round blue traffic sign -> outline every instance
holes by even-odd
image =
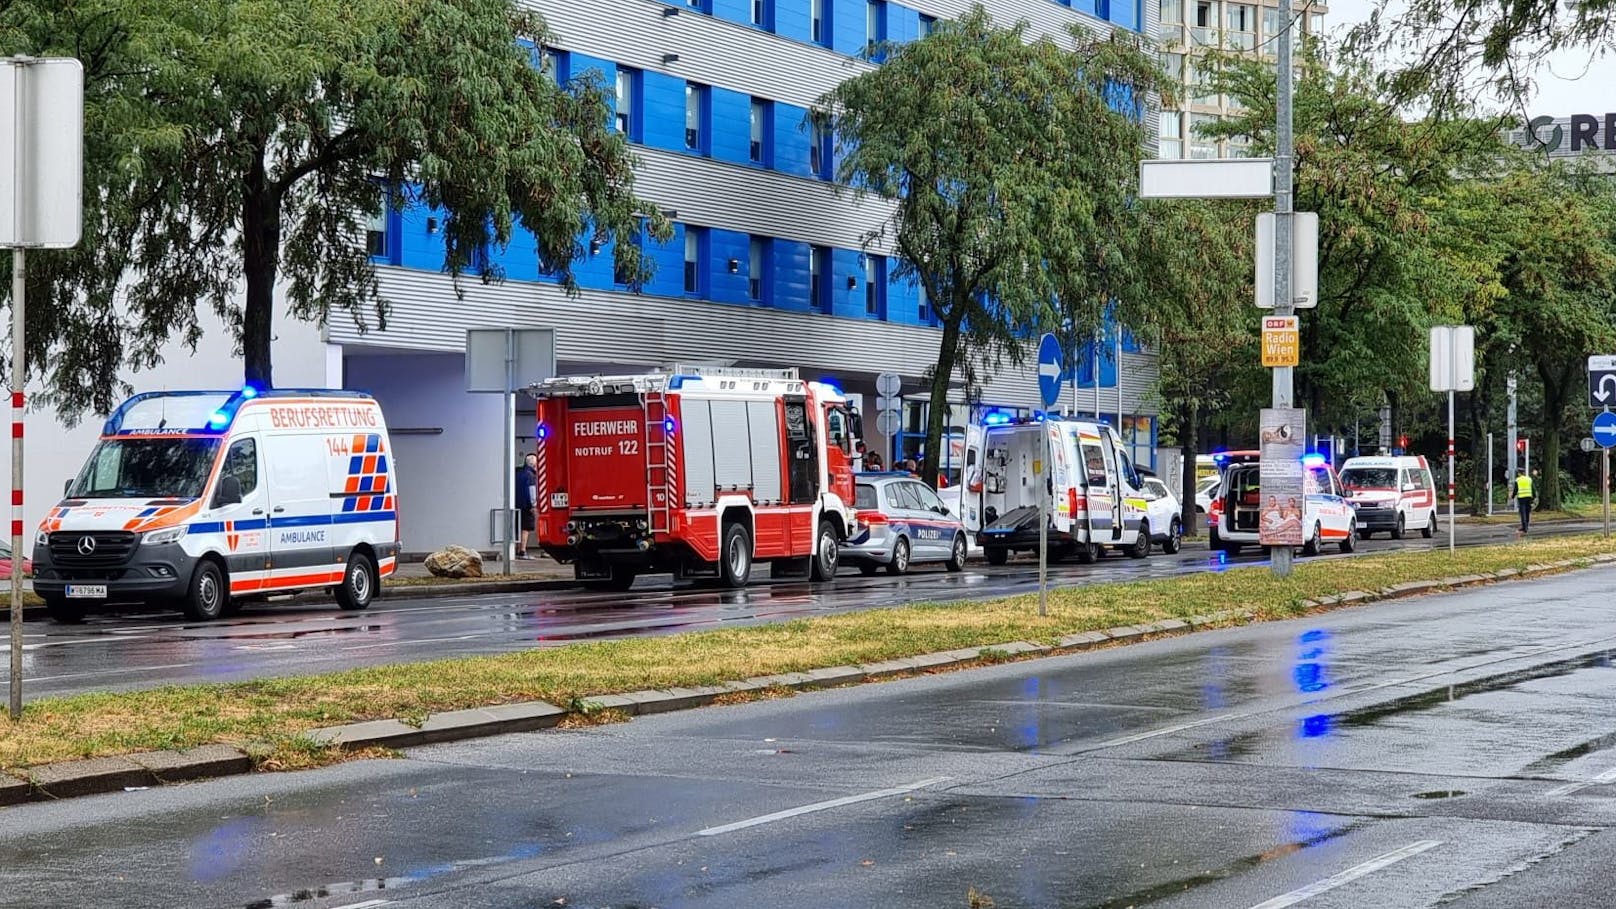
[[[1061,390],[1063,369],[1063,359],[1061,347],[1055,334],[1045,332],[1040,341],[1038,357],[1038,370],[1039,388],[1045,409],[1053,408],[1059,400]]]
[[[1592,432],[1593,437],[1598,444],[1607,449],[1616,447],[1616,412],[1606,411],[1599,414],[1593,419]]]

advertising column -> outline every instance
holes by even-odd
[[[1304,544],[1303,509],[1306,500],[1302,464],[1305,451],[1305,411],[1292,408],[1271,408],[1261,410],[1260,453],[1260,487],[1259,540],[1263,546],[1297,547]]]

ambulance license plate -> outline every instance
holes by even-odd
[[[107,585],[81,585],[66,585],[65,594],[67,598],[84,599],[105,599],[108,594]]]

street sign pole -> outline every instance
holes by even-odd
[[[23,587],[22,570],[25,551],[23,547],[23,438],[25,363],[24,331],[26,251],[20,247],[13,250],[12,300],[13,306],[12,368],[11,373],[12,403],[12,540],[9,654],[9,715],[13,721],[20,719],[22,710],[22,689]]]
[[[1430,331],[1429,362],[1430,389],[1434,391],[1446,391],[1448,395],[1447,465],[1449,526],[1449,551],[1453,554],[1456,544],[1455,417],[1455,399],[1457,390],[1470,391],[1474,389],[1474,329],[1470,326],[1443,326],[1432,326]]]
[[[1494,491],[1493,487],[1494,477],[1494,433],[1489,432],[1487,438],[1487,471],[1486,476],[1487,516],[1492,516],[1494,512]]]
[[[1607,407],[1593,419],[1592,430],[1593,442],[1601,448],[1601,489],[1603,513],[1603,533],[1608,539],[1610,532],[1610,449],[1616,446],[1616,414]]]
[[[1045,413],[1045,422],[1041,424],[1043,439],[1038,499],[1039,503],[1038,525],[1039,529],[1039,616],[1047,616],[1047,586],[1049,497],[1052,492],[1051,449],[1049,438],[1048,413],[1059,402],[1065,358],[1058,340],[1053,333],[1045,333],[1040,340],[1038,356],[1038,374],[1040,395]]]
[[[1447,449],[1449,532],[1448,537],[1450,556],[1455,550],[1455,439],[1455,392],[1451,384],[1448,393],[1448,431]]]
[[[1274,270],[1275,316],[1294,316],[1294,300],[1292,284],[1293,230],[1293,161],[1292,104],[1293,82],[1292,47],[1292,0],[1278,0],[1278,20],[1281,24],[1277,45],[1276,128],[1276,151],[1274,163],[1275,232]],[[1272,377],[1272,409],[1281,410],[1292,408],[1293,367],[1274,367]],[[1292,572],[1293,550],[1286,545],[1272,549],[1272,572],[1275,577],[1288,577]]]

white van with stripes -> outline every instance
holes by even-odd
[[[189,619],[210,620],[230,613],[246,600],[311,588],[329,588],[342,609],[366,609],[379,592],[381,579],[394,572],[399,550],[396,483],[388,435],[379,404],[367,394],[347,391],[292,389],[259,392],[249,387],[238,391],[171,391],[136,395],[112,412],[87,462],[39,527],[34,547],[35,589],[56,622],[80,622],[89,608],[109,602],[179,603]]]

